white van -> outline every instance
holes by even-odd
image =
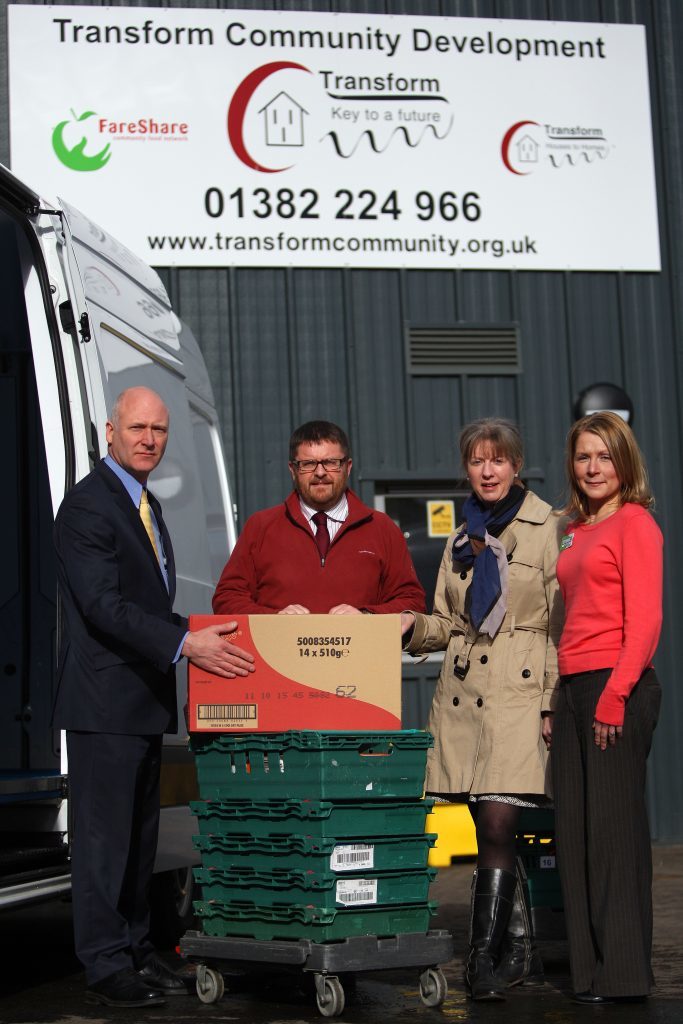
[[[197,342],[175,316],[158,275],[96,224],[65,202],[46,202],[0,165],[0,432],[8,441],[3,454],[0,554],[0,908],[69,892],[68,780],[64,737],[50,727],[60,626],[52,536],[54,516],[65,493],[106,453],[105,426],[107,411],[117,394],[130,385],[148,385],[162,396],[170,410],[171,431],[166,455],[152,480],[173,540],[177,572],[176,611],[209,612],[214,584],[235,541],[234,516],[211,385]],[[162,820],[155,886],[158,936],[164,923],[175,930],[178,916],[191,912],[192,820],[186,805],[194,793],[194,771],[184,734],[167,738],[162,776]],[[179,720],[182,724],[187,680],[179,672]]]

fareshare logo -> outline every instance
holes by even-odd
[[[111,155],[109,142],[99,152],[91,153],[85,152],[89,142],[88,137],[82,133],[84,123],[94,116],[97,112],[89,110],[79,115],[71,108],[71,119],[62,120],[54,129],[52,135],[52,143],[53,149],[60,162],[70,169],[79,172],[97,171],[104,167],[109,160]]]

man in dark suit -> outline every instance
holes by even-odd
[[[159,785],[162,733],[176,730],[175,664],[181,656],[218,675],[231,678],[253,671],[252,656],[226,641],[234,623],[188,633],[187,621],[173,612],[175,573],[173,550],[158,501],[146,490],[147,478],[163,457],[168,437],[169,413],[160,396],[143,387],[125,390],[116,401],[106,428],[108,455],[65,496],[54,524],[59,584],[65,619],[54,719],[55,726],[67,730],[70,796],[73,806],[72,886],[76,953],[86,969],[87,1001],[127,1007],[157,1005],[165,995],[185,994],[185,983],[159,959],[150,941],[148,893],[156,851],[159,817]]]

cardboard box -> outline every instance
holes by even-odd
[[[401,728],[401,639],[399,615],[338,616],[334,615],[289,615],[219,616],[191,615],[189,628],[196,630],[212,624],[237,622],[236,629],[225,638],[254,655],[256,670],[246,678],[225,679],[190,665],[188,676],[189,732],[274,732],[290,730],[392,730]]]

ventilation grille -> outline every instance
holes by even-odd
[[[476,326],[464,325],[456,327],[423,327],[409,326],[408,331],[408,356],[409,372],[413,375],[463,375],[467,374],[490,375],[513,375],[521,372],[518,331],[516,326]]]

